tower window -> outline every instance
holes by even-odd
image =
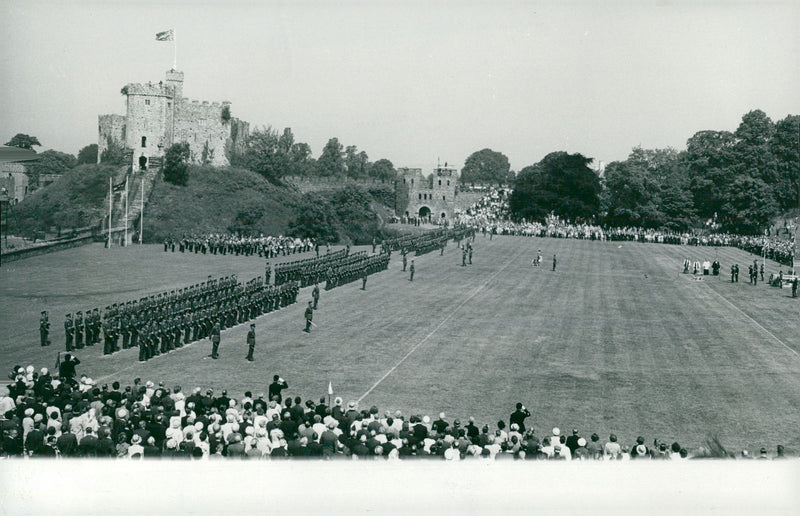
[[[141,139],[141,146],[142,148],[146,147],[146,142],[147,138],[146,136],[142,136]]]
[[[450,186],[450,180],[447,180],[447,186]]]
[[[440,178],[438,181],[438,185],[441,186],[442,184],[442,182]]]
[[[422,194],[418,194],[419,198],[419,200],[422,200]]]
[[[145,99],[145,105],[150,105],[150,99]]]
[[[442,198],[444,202],[446,199],[445,197],[447,196],[443,195]]]

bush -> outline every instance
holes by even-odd
[[[188,183],[188,161],[190,157],[190,150],[188,142],[182,142],[173,145],[166,151],[163,170],[164,177],[164,181],[180,186],[186,186]]]

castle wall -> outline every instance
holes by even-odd
[[[126,125],[126,117],[122,115],[112,114],[98,116],[98,151],[97,158],[99,163],[103,152],[108,149],[108,141],[109,137],[113,140],[117,141],[124,145],[125,141]]]
[[[207,159],[211,164],[219,166],[227,165],[228,161],[225,152],[225,144],[231,134],[231,122],[223,120],[222,115],[223,107],[230,104],[226,102],[221,103],[214,103],[184,100],[177,104],[175,112],[173,140],[177,143],[185,141],[189,143],[193,162],[202,162],[204,150],[208,144],[208,154]]]

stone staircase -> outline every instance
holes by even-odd
[[[134,241],[134,234],[139,228],[138,219],[141,213],[142,197],[146,207],[156,179],[161,171],[162,161],[160,157],[149,159],[147,170],[138,170],[129,173],[127,168],[121,170],[114,179],[113,183],[116,185],[127,179],[128,193],[128,239],[127,244],[138,243],[138,238]],[[114,201],[112,216],[112,226],[115,233],[119,232],[124,234],[125,209],[124,190],[113,195]],[[105,212],[108,212],[108,198],[105,202]],[[108,225],[107,214],[104,227]],[[118,237],[113,240],[119,242]]]

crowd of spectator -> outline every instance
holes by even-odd
[[[787,229],[781,237],[780,230],[769,235],[753,236],[713,232],[681,232],[634,227],[614,227],[602,226],[586,223],[577,223],[554,216],[547,217],[544,222],[514,222],[508,219],[508,191],[491,188],[487,194],[465,211],[456,214],[456,223],[472,227],[484,233],[518,236],[585,239],[603,241],[632,241],[644,243],[659,243],[694,246],[727,246],[736,247],[757,255],[765,257],[786,266],[791,266],[795,245]]]
[[[382,460],[424,458],[443,460],[681,460],[701,458],[780,459],[788,456],[780,444],[773,455],[765,447],[752,454],[747,450],[727,451],[717,439],[711,439],[704,445],[690,449],[676,442],[640,437],[631,442],[621,442],[614,434],[601,438],[597,433],[563,432],[557,427],[540,435],[530,425],[530,412],[519,402],[508,419],[492,423],[477,422],[474,417],[452,419],[439,412],[438,417],[359,407],[356,401],[344,402],[341,397],[312,399],[283,395],[289,384],[276,374],[267,394],[244,392],[241,398],[230,397],[225,389],[218,393],[197,387],[187,394],[181,387],[137,379],[124,387],[118,382],[99,386],[88,377],[53,376],[45,367],[37,372],[33,366],[15,367],[10,376],[12,382],[0,397],[0,457],[73,457],[210,459],[220,457],[239,459],[365,459]]]
[[[292,237],[278,236],[242,236],[231,234],[214,233],[210,234],[184,236],[180,239],[168,238],[164,240],[164,251],[176,251],[176,246],[180,252],[187,252],[191,253],[252,256],[256,255],[267,258],[272,258],[311,251],[316,247],[314,240],[309,238],[304,239]]]

